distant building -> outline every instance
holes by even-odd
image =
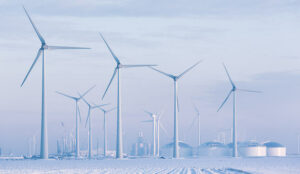
[[[191,146],[185,143],[181,142],[179,142],[179,151],[180,157],[192,157],[193,155],[193,150]],[[173,155],[173,148],[174,144],[173,142],[168,144],[167,144],[161,148],[160,155],[164,157],[172,157]]]
[[[255,141],[245,141],[247,142],[242,142],[238,144],[238,148],[239,156],[246,157],[265,157],[267,153],[266,150],[267,150],[266,146],[259,143]]]
[[[228,146],[225,145],[225,144],[218,142],[208,142],[201,144],[198,148],[198,156],[208,156],[213,157],[228,156],[230,155]]]
[[[263,144],[266,146],[267,150],[267,156],[275,157],[278,156],[276,157],[281,157],[286,156],[286,147],[285,147],[282,145],[276,142],[274,142],[270,141]]]
[[[150,154],[151,145],[145,141],[144,136],[143,138],[143,134],[144,133],[140,132],[138,138],[137,137],[137,142],[132,145],[131,155],[134,156],[149,156]]]

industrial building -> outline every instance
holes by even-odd
[[[247,141],[238,144],[238,148],[239,156],[246,157],[265,157],[267,153],[266,150],[267,150],[265,145],[263,145],[255,141]]]
[[[180,157],[192,157],[193,155],[193,151],[191,146],[183,142],[179,142],[179,151]],[[160,152],[161,156],[166,157],[172,157],[173,153],[173,147],[174,143],[172,142],[167,144],[162,147]]]
[[[230,155],[229,150],[229,149],[225,144],[218,142],[208,142],[201,144],[198,148],[198,156],[204,156],[215,157],[228,156]]]
[[[131,155],[133,156],[137,156],[141,157],[148,156],[150,155],[151,145],[152,144],[147,143],[145,140],[142,132],[140,132],[138,138],[137,137],[137,142],[132,145]]]
[[[286,147],[280,144],[280,143],[269,141],[270,142],[265,142],[264,145],[266,146],[267,156],[274,157],[281,157],[286,156]]]

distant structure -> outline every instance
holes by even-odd
[[[207,142],[200,145],[197,150],[198,154],[196,155],[201,156],[217,157],[226,156],[230,156],[230,151],[228,147],[228,146],[223,143],[219,142],[215,142],[211,141],[213,142]]]
[[[178,141],[180,142],[178,143],[179,147],[179,153],[180,157],[186,158],[188,157],[192,157],[193,155],[193,148],[189,145],[183,142]],[[173,148],[174,144],[172,141],[171,143],[167,144],[161,148],[161,153],[160,151],[161,156],[166,157],[172,157],[173,152]],[[175,156],[174,158],[176,158]]]
[[[179,158],[179,147],[178,122],[179,102],[178,104],[178,100],[178,80],[184,75],[200,63],[202,61],[198,61],[198,62],[184,71],[179,75],[176,76],[171,74],[166,73],[155,68],[151,67],[150,68],[172,79],[173,80],[174,88],[174,137],[173,135],[174,146],[172,146],[173,148],[173,158]]]
[[[57,155],[61,155],[62,153],[60,145],[59,140],[57,140]]]
[[[238,148],[240,156],[245,157],[265,157],[267,154],[267,150],[266,146],[259,143],[255,141],[247,141],[245,142],[239,143],[238,146],[240,148]]]
[[[147,143],[145,140],[142,132],[139,132],[139,135],[137,139],[137,142],[132,145],[131,155],[133,156],[137,156],[141,157],[148,156],[150,155],[151,145],[152,144]]]
[[[88,49],[90,48],[78,47],[58,46],[51,46],[46,44],[45,40],[39,32],[25,8],[23,5],[23,8],[31,24],[41,43],[41,46],[38,51],[37,55],[34,60],[22,83],[21,86],[22,87],[35,65],[39,58],[40,57],[42,57],[41,64],[42,62],[42,86],[41,93],[42,91],[41,114],[41,134],[40,153],[40,158],[44,159],[48,159],[48,139],[47,118],[45,114],[45,65],[44,67],[45,59],[44,54],[45,50],[70,49]]]
[[[116,75],[117,75],[117,131],[116,150],[116,158],[118,159],[122,159],[123,157],[123,138],[122,121],[121,102],[121,81],[120,77],[121,73],[120,74],[120,69],[129,68],[146,67],[155,66],[157,65],[148,65],[142,64],[136,65],[138,64],[132,65],[125,65],[120,62],[119,59],[114,53],[100,32],[100,35],[112,56],[117,64],[114,70],[113,76],[112,77],[102,97],[102,101],[103,100],[112,82]]]
[[[281,157],[286,156],[286,147],[280,144],[280,143],[270,141],[265,143],[264,142],[264,146],[266,146],[267,156],[275,157],[278,156],[276,157]]]

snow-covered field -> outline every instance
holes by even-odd
[[[187,159],[143,159],[145,158],[137,159],[129,159],[117,160],[113,159],[97,160],[10,160],[0,159],[0,173],[18,174],[25,173],[45,173],[49,174],[64,173],[107,173],[171,173],[223,173],[240,173],[277,174],[291,173],[300,174],[300,157],[270,158],[209,158]]]

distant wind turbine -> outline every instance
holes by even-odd
[[[85,125],[86,128],[87,124],[88,123],[89,123],[88,134],[89,135],[88,140],[88,158],[91,159],[92,157],[92,131],[91,118],[90,116],[91,110],[98,108],[102,106],[104,106],[108,104],[96,105],[92,105],[86,101],[84,97],[81,97],[83,96],[79,94],[84,102],[87,104],[88,108],[88,113]]]
[[[40,158],[44,159],[48,159],[48,143],[47,124],[47,119],[45,113],[45,85],[44,58],[44,50],[66,49],[88,49],[90,48],[78,47],[56,46],[51,46],[47,45],[45,41],[34,24],[31,18],[27,12],[24,6],[23,5],[24,10],[38,37],[41,42],[41,47],[38,51],[37,55],[32,64],[21,85],[21,87],[22,87],[26,80],[36,63],[41,54],[42,54],[42,95],[41,124],[41,139],[40,154]]]
[[[76,97],[65,94],[61,92],[56,91],[56,93],[60,94],[60,95],[64,96],[73,100],[75,100],[76,108],[76,113],[75,117],[76,121],[76,139],[75,156],[76,158],[79,157],[80,153],[79,136],[79,125],[78,116],[79,118],[81,123],[81,118],[80,111],[78,105],[78,103],[82,98],[83,97],[95,87],[95,84],[94,86],[90,88],[80,97]]]
[[[232,156],[235,157],[239,156],[238,155],[237,146],[237,139],[236,122],[236,91],[249,92],[256,93],[260,93],[262,92],[258,91],[243,89],[237,88],[233,81],[232,80],[226,67],[224,63],[223,64],[223,65],[229,80],[232,86],[232,88],[227,96],[224,101],[218,109],[217,111],[219,111],[227,101],[228,99],[231,95],[232,93],[233,99],[233,143],[233,152]]]
[[[117,65],[115,68],[114,72],[110,81],[103,95],[102,99],[104,98],[116,74],[117,74],[117,98],[117,132],[116,151],[116,158],[120,159],[123,158],[123,149],[122,130],[122,123],[121,104],[121,92],[120,87],[121,89],[120,74],[121,76],[120,69],[123,68],[129,68],[142,67],[146,67],[157,66],[155,65],[127,65],[121,64],[121,63],[118,58],[113,52],[108,44],[100,32],[100,35],[105,43],[107,47],[117,64]]]
[[[111,108],[113,109],[106,110],[101,107],[97,107],[103,112],[104,116],[103,125],[104,133],[103,131],[104,135],[104,157],[108,156],[107,155],[107,129],[106,118],[106,114],[116,109],[117,108]]]
[[[197,114],[198,124],[198,148],[201,144],[201,115],[199,111],[199,110],[195,104],[194,107],[194,108]]]
[[[172,79],[173,79],[174,83],[174,128],[173,151],[173,158],[179,158],[179,152],[178,135],[178,119],[177,117],[179,109],[178,105],[177,87],[177,82],[181,77],[200,63],[202,61],[198,61],[198,62],[189,68],[179,75],[177,76],[166,73],[155,68],[151,67],[150,68]]]
[[[164,127],[161,123],[160,121],[161,117],[163,114],[163,112],[158,113],[160,114],[156,114],[146,111],[145,112],[151,116],[152,120],[146,120],[142,122],[152,122],[153,126],[153,156],[159,156],[160,146],[160,128],[161,126],[164,132],[168,135],[165,128]],[[155,152],[156,150],[156,154]]]
[[[156,155],[156,144],[157,146],[156,141],[157,135],[156,137],[157,133],[156,135],[157,127],[156,128],[157,119],[157,115],[148,111],[144,111],[153,119],[149,121],[153,122],[152,123],[153,129],[153,157],[157,156]]]

